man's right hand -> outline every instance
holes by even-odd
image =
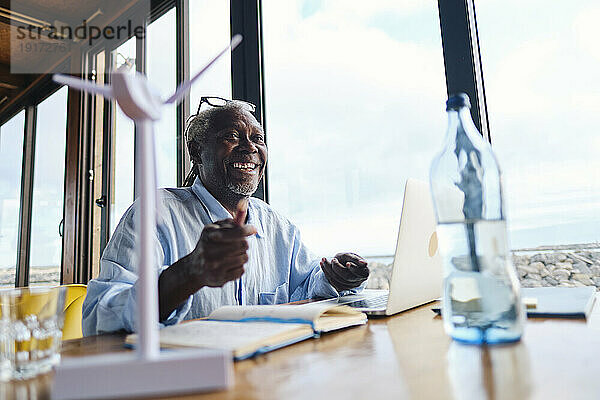
[[[160,274],[158,285],[159,293],[159,317],[161,321],[165,320],[172,312],[176,308],[191,295],[196,292],[204,286],[219,287],[230,281],[240,278],[244,272],[244,265],[248,260],[248,243],[246,237],[256,234],[256,228],[250,225],[245,225],[248,204],[247,200],[239,202],[235,219],[220,220],[204,227],[197,245],[191,253],[177,261]]]
[[[186,258],[186,275],[194,287],[200,288],[204,286],[221,287],[227,282],[240,278],[244,272],[244,265],[248,260],[248,242],[246,238],[256,233],[256,228],[250,225],[237,225],[233,219],[225,219],[205,226],[196,247]]]

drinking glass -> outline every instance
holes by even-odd
[[[47,372],[60,361],[60,349],[64,316],[65,287],[26,287],[0,291],[0,380],[21,379],[28,379],[37,375]]]

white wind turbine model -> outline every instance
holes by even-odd
[[[197,79],[231,48],[233,50],[242,40],[241,35],[235,35],[228,46],[219,53],[189,81],[183,82],[167,100],[162,101],[151,87],[145,75],[129,73],[124,65],[111,74],[111,86],[106,86],[64,75],[54,75],[54,81],[93,94],[98,94],[110,99],[115,99],[125,114],[134,121],[137,131],[136,142],[137,168],[140,185],[138,241],[138,280],[136,284],[138,321],[138,337],[137,354],[127,352],[88,357],[65,359],[57,366],[51,396],[56,399],[116,398],[151,394],[158,395],[163,394],[225,388],[232,382],[231,366],[231,355],[225,352],[202,350],[185,350],[160,353],[158,337],[158,279],[156,271],[152,238],[156,222],[156,173],[153,122],[160,119],[162,105],[180,102]]]

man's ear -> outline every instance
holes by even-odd
[[[202,148],[201,146],[194,146],[194,148],[189,152],[190,154],[190,158],[192,162],[198,165],[202,164],[201,156]]]

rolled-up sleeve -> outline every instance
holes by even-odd
[[[106,248],[100,261],[100,275],[88,283],[87,293],[83,306],[82,330],[85,336],[122,330],[130,332],[135,331],[137,317],[136,288],[137,277],[136,236],[134,228],[136,202],[122,218]],[[170,325],[181,321],[190,309],[191,305],[191,296],[165,320],[161,321],[161,325]],[[165,258],[164,249],[156,231],[154,237],[156,251],[155,255],[157,276],[168,266],[163,265]]]

